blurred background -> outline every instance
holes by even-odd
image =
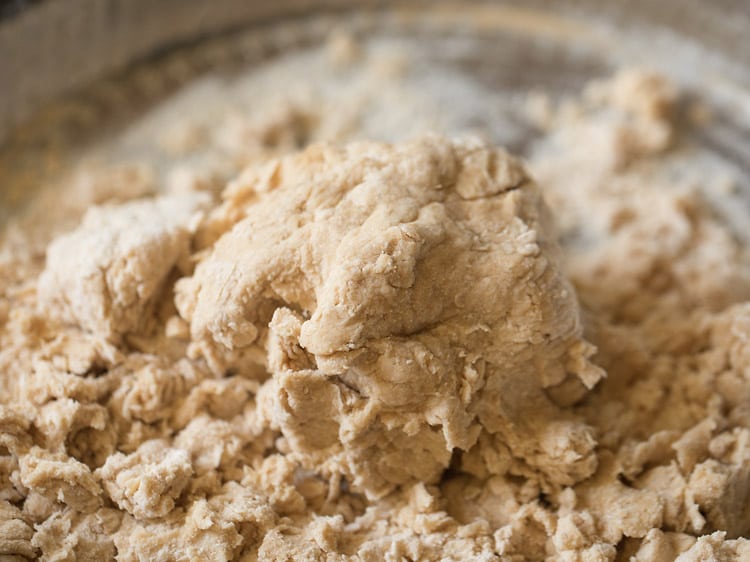
[[[356,3],[339,0],[257,0],[250,2],[239,0],[198,1],[194,0],[4,0],[0,5],[0,85],[0,131],[19,121],[42,103],[58,95],[81,87],[96,78],[164,50],[244,28],[262,26],[288,18],[354,11],[381,11],[406,6],[423,12],[424,19],[429,19],[429,11],[452,6],[457,13],[454,33],[465,32],[460,13],[471,11],[476,5],[521,10],[528,24],[536,14],[550,20],[543,25],[527,25],[526,31],[540,38],[554,33],[552,19],[575,21],[610,36],[606,50],[601,44],[593,55],[602,63],[629,55],[634,60],[645,59],[654,66],[672,66],[671,70],[698,81],[707,79],[706,73],[722,72],[729,80],[748,87],[746,68],[750,67],[747,31],[750,27],[750,6],[743,0],[721,0],[708,3],[696,0],[646,0],[601,2],[577,0],[547,1],[502,1],[450,3],[363,0]],[[518,28],[519,18],[509,22],[500,16],[477,22],[484,30],[492,25],[500,36]],[[715,59],[687,60],[690,48],[714,55]],[[676,46],[663,42],[670,34],[683,43],[677,52],[664,52]],[[564,50],[586,50],[586,38],[579,36],[579,45],[568,43]],[[640,53],[628,43],[640,43],[647,49]],[[556,68],[561,74],[568,70],[564,64]]]
[[[622,67],[647,67],[664,74],[681,87],[686,99],[701,99],[710,107],[711,121],[688,135],[707,157],[736,169],[739,183],[750,177],[750,49],[746,38],[750,23],[750,10],[745,0],[617,0],[604,3],[593,0],[509,0],[458,2],[307,0],[214,0],[7,0],[0,5],[0,174],[6,186],[2,195],[4,212],[71,154],[101,143],[102,139],[118,137],[117,157],[151,159],[157,169],[174,168],[169,151],[155,152],[155,137],[164,146],[163,122],[190,114],[195,130],[224,123],[212,146],[237,146],[244,131],[265,114],[267,127],[282,106],[324,106],[326,118],[309,128],[310,115],[297,111],[307,128],[296,144],[319,139],[339,140],[360,137],[390,140],[430,129],[450,133],[476,132],[525,156],[540,133],[538,123],[528,118],[530,104],[545,105],[579,93],[590,80],[606,77]],[[245,130],[236,124],[238,114],[246,121]],[[185,140],[188,133],[178,131],[171,136]],[[166,100],[183,100],[164,109]],[[51,163],[46,173],[39,161]]]

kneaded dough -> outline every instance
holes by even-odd
[[[272,380],[273,405],[270,414],[295,453],[303,454],[322,471],[344,473],[356,489],[379,497],[410,481],[437,482],[455,450],[471,450],[483,431],[496,437],[492,442],[560,484],[572,484],[595,470],[594,439],[586,425],[568,417],[546,396],[545,389],[562,383],[568,375],[578,377],[590,388],[602,374],[586,360],[594,349],[581,339],[581,322],[574,292],[559,270],[556,246],[540,192],[519,162],[505,153],[476,141],[452,142],[436,136],[397,145],[358,143],[341,148],[319,145],[267,165],[274,168],[272,183],[259,185],[254,177],[234,185],[221,211],[244,216],[221,237],[190,278],[181,280],[177,292],[180,313],[190,324],[192,339],[207,354],[227,357],[222,363],[243,373],[243,363],[233,363],[249,347],[258,347]]]

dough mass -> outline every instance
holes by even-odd
[[[694,190],[668,183],[649,167],[673,142],[672,110],[678,93],[662,77],[632,71],[590,89],[575,116],[544,114],[551,144],[532,157],[530,166],[474,137],[451,139],[433,134],[398,143],[315,143],[301,151],[259,159],[231,181],[219,196],[199,181],[185,192],[103,204],[89,209],[79,226],[60,234],[36,255],[6,234],[0,272],[0,553],[52,560],[445,560],[691,561],[750,557],[750,448],[750,269],[746,251]]]
[[[417,482],[436,483],[449,464],[453,450],[471,450],[485,432],[487,454],[509,453],[557,483],[572,484],[594,471],[593,436],[581,421],[567,418],[545,395],[544,388],[561,384],[567,375],[581,378],[591,387],[601,375],[585,358],[593,349],[580,338],[581,329],[575,295],[559,270],[539,190],[514,158],[477,143],[453,143],[437,137],[391,146],[363,142],[340,149],[322,145],[266,165],[270,180],[259,182],[253,174],[234,184],[217,215],[244,217],[221,236],[190,277],[178,282],[176,299],[181,316],[190,323],[194,355],[208,357],[217,376],[227,371],[271,373],[267,388],[269,424],[280,429],[295,457],[326,477],[343,474],[355,489],[374,499],[395,490],[395,486]],[[247,366],[259,357],[263,365]]]

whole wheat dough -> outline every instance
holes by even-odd
[[[410,481],[437,482],[455,450],[471,450],[483,431],[494,437],[492,444],[561,484],[571,484],[590,474],[596,466],[590,429],[566,415],[545,395],[545,388],[560,384],[570,374],[593,386],[601,373],[586,360],[594,349],[580,338],[581,327],[575,295],[557,267],[557,252],[538,189],[513,157],[475,142],[452,143],[436,136],[394,146],[360,142],[341,149],[321,145],[269,164],[271,179],[261,183],[252,175],[233,185],[219,213],[242,216],[198,265],[193,276],[180,281],[177,290],[178,310],[190,324],[193,343],[208,357],[221,357],[220,366],[245,371],[241,356],[265,357],[264,370],[270,373],[270,422],[279,428],[295,454],[300,454],[325,474],[344,474],[355,489],[377,498]]]
[[[208,197],[200,192],[181,197],[166,197],[150,201],[135,201],[111,208],[95,207],[87,213],[78,229],[55,240],[47,249],[47,265],[39,280],[39,294],[41,301],[65,320],[98,335],[113,337],[137,330],[146,319],[149,307],[153,308],[168,276],[175,266],[187,259],[190,249],[190,221],[200,209],[208,204]]]
[[[660,75],[632,69],[595,85],[559,111],[544,102],[530,109],[547,134],[526,165],[482,141],[429,135],[402,143],[319,143],[285,155],[301,137],[333,126],[312,107],[289,106],[226,144],[235,129],[189,136],[191,151],[221,139],[245,165],[216,199],[218,179],[180,170],[168,195],[154,195],[132,176],[119,188],[111,173],[72,183],[57,226],[45,225],[34,212],[5,228],[0,244],[0,556],[52,560],[338,560],[666,561],[745,560],[750,550],[750,256],[697,189],[661,171],[679,135],[674,123],[679,91]],[[90,183],[115,186],[108,202],[95,198]]]

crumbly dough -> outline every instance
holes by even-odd
[[[532,108],[548,138],[532,152],[528,165],[481,141],[431,135],[400,143],[317,144],[281,157],[278,142],[231,181],[218,201],[211,181],[159,196],[114,194],[118,201],[96,201],[77,228],[68,228],[37,253],[38,239],[0,239],[0,555],[20,560],[338,560],[667,561],[742,560],[750,558],[750,272],[750,256],[697,190],[659,171],[678,134],[674,124],[679,91],[661,76],[635,70],[589,87],[577,104],[560,111]],[[298,120],[290,116],[275,137],[297,136]]]

